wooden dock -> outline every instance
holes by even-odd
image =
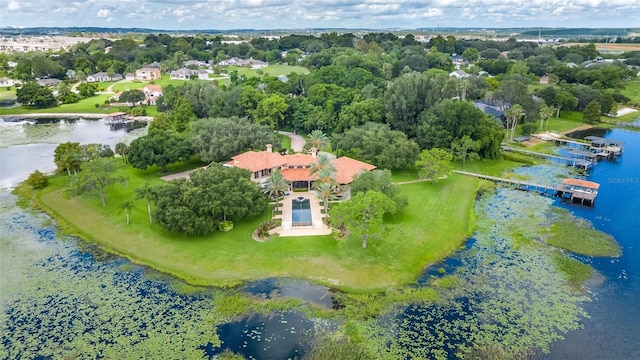
[[[492,181],[500,185],[505,185],[509,187],[524,191],[535,192],[546,196],[559,197],[572,203],[576,202],[585,205],[594,206],[599,184],[577,179],[566,179],[559,185],[555,186],[543,185],[521,180],[504,178],[464,171],[454,170],[453,172],[463,175],[470,176],[485,180]]]
[[[561,156],[543,153],[535,152],[518,148],[509,147],[504,145],[501,147],[503,151],[508,151],[520,153],[535,157],[541,158],[554,161],[574,167],[582,168],[586,170],[594,166],[597,163],[586,157],[587,152],[582,153],[574,152],[575,156],[570,158]]]

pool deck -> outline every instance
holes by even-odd
[[[274,216],[274,218],[282,218],[282,226],[279,227],[272,230],[271,233],[277,234],[282,237],[295,236],[303,236],[326,235],[331,234],[331,229],[324,224],[322,220],[323,216],[319,200],[316,196],[315,191],[311,191],[307,192],[293,192],[286,196],[284,198],[281,202],[281,208],[282,214]],[[292,226],[292,200],[298,197],[302,197],[310,199],[310,203],[312,220],[312,226]]]

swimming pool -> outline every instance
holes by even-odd
[[[307,198],[299,197],[291,200],[292,202],[292,226],[312,226],[312,219],[310,205],[310,200]]]

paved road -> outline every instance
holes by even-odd
[[[291,147],[293,151],[298,152],[302,152],[306,141],[303,136],[290,132],[284,131],[278,131],[279,134],[289,136],[291,139]]]

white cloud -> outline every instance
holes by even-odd
[[[479,27],[520,27],[543,26],[572,27],[638,27],[637,20],[640,16],[640,1],[634,0],[404,0],[323,0],[317,1],[299,0],[82,0],[5,0],[2,9],[22,26],[38,26],[42,24],[64,26],[93,26],[110,19],[109,26],[118,27],[130,27],[132,18],[136,19],[135,26],[159,29],[175,29],[282,28],[335,27],[396,27],[411,28],[436,26]]]
[[[21,7],[20,3],[17,1],[13,1],[13,0],[9,2],[7,8],[11,11],[19,10]]]
[[[109,16],[110,10],[105,8],[103,8],[97,11],[96,15],[99,18],[107,18]]]

